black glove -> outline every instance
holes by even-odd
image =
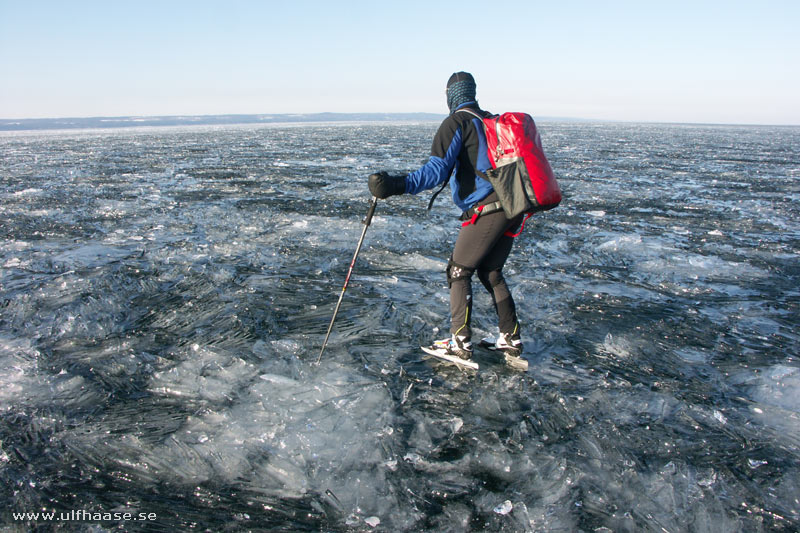
[[[371,174],[368,179],[368,183],[369,189],[372,195],[380,199],[384,199],[394,195],[405,194],[405,176],[391,176],[384,172]]]

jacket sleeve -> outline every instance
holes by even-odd
[[[406,177],[406,194],[416,194],[422,191],[431,189],[440,185],[451,176],[456,169],[459,155],[462,147],[462,130],[454,120],[446,119],[441,125],[434,138],[431,151],[431,156],[428,162],[417,170]]]

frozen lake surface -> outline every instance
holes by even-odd
[[[58,524],[66,530],[217,531],[742,531],[797,531],[800,523],[800,128],[568,123],[541,123],[543,141],[566,197],[561,207],[533,217],[505,269],[523,324],[528,372],[518,373],[479,351],[480,373],[469,373],[425,359],[417,347],[448,330],[448,297],[444,269],[460,223],[446,193],[426,212],[428,194],[380,201],[322,362],[314,365],[368,208],[367,175],[375,170],[412,171],[426,160],[436,124],[359,124],[139,129],[1,134],[0,149],[0,488],[2,526],[32,528],[35,522],[13,517],[12,512],[69,511],[155,513],[155,521],[78,521]],[[475,330],[493,334],[495,325],[488,297],[476,282]],[[54,525],[39,519],[43,532]]]

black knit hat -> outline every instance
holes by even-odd
[[[460,106],[466,103],[476,101],[476,84],[472,75],[466,72],[457,72],[452,74],[447,84],[447,103],[451,113]]]
[[[471,84],[475,84],[475,81],[473,77],[470,73],[464,72],[457,72],[452,74],[447,83],[447,89],[454,83],[460,81],[468,81],[473,83]]]

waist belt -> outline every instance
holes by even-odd
[[[502,206],[498,200],[487,204],[475,206],[463,212],[460,218],[462,221],[462,227],[467,226],[476,222],[480,216],[489,214],[503,210]],[[524,229],[525,223],[532,215],[534,213],[526,213],[517,232],[514,232],[510,230],[505,232],[504,235],[513,238],[518,237]]]
[[[463,221],[462,226],[466,226],[470,224],[474,224],[480,216],[490,214],[502,210],[502,206],[499,201],[497,201],[486,204],[474,206],[463,212],[460,218]]]

